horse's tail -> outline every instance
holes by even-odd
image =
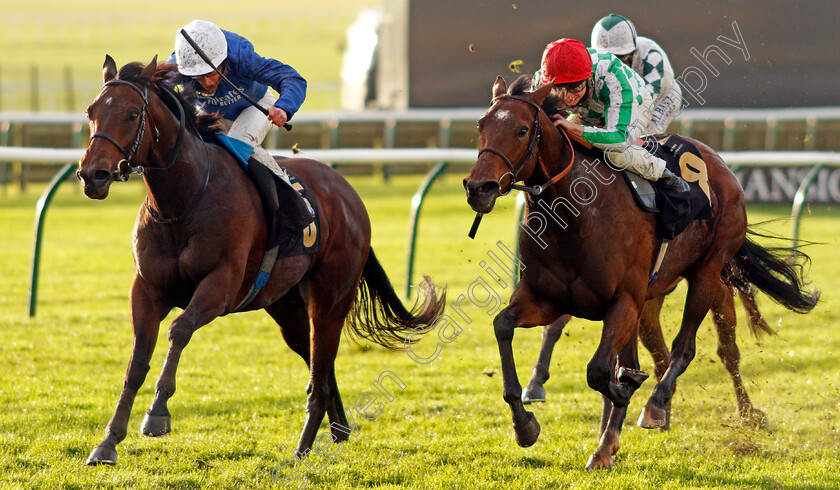
[[[390,349],[396,350],[404,347],[406,342],[412,342],[423,333],[427,332],[436,319],[443,313],[446,297],[446,287],[442,290],[439,297],[430,277],[424,276],[423,282],[418,286],[421,290],[417,301],[410,311],[405,308],[371,248],[364,267],[355,302],[348,318],[350,332]]]
[[[788,309],[798,313],[807,313],[815,307],[819,299],[819,291],[806,291],[805,267],[810,263],[810,257],[796,247],[762,247],[751,240],[749,236],[757,236],[767,238],[781,238],[748,230],[744,243],[729,262],[724,270],[723,278],[725,282],[733,286],[741,293],[751,296],[751,284],[769,296],[775,301]]]

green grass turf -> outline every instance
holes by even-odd
[[[595,447],[601,400],[586,384],[585,368],[597,344],[601,326],[581,319],[570,323],[553,356],[547,403],[531,406],[542,426],[541,438],[532,448],[520,449],[514,439],[508,407],[503,401],[499,357],[487,308],[465,303],[470,322],[431,364],[416,364],[405,354],[343,339],[335,365],[346,409],[388,369],[407,385],[403,391],[386,382],[394,397],[372,421],[355,416],[360,431],[328,461],[313,455],[311,470],[299,463],[279,470],[280,477],[304,474],[311,488],[745,488],[837,488],[840,482],[836,469],[840,450],[840,366],[838,242],[840,223],[836,208],[814,207],[804,217],[802,237],[822,244],[807,248],[814,261],[809,276],[822,291],[822,303],[807,317],[789,313],[759,294],[760,308],[779,335],[758,342],[749,336],[740,306],[738,340],[742,356],[742,375],[755,405],[766,413],[770,427],[756,430],[738,422],[730,380],[715,352],[717,340],[708,318],[699,330],[697,356],[679,382],[670,432],[646,431],[633,424],[654,383],[648,381],[632,401],[614,469],[589,473],[582,469]],[[178,391],[168,404],[173,416],[173,434],[156,439],[139,435],[139,424],[151,401],[167,346],[166,328],[177,312],[163,322],[150,373],[136,400],[127,438],[118,447],[120,461],[116,467],[88,467],[83,464],[90,450],[99,443],[117,401],[132,341],[127,295],[132,278],[130,231],[144,192],[137,182],[112,186],[112,195],[104,202],[87,200],[74,183],[64,184],[47,216],[37,317],[28,319],[26,305],[35,202],[42,187],[35,186],[24,195],[11,187],[0,198],[0,374],[0,488],[272,488],[272,471],[289,460],[303,424],[307,374],[303,362],[287,348],[276,326],[260,311],[219,318],[197,332],[184,352],[178,373]],[[478,264],[498,240],[513,245],[513,197],[500,200],[500,207],[485,218],[474,242],[465,236],[474,216],[465,203],[458,174],[440,180],[424,206],[416,270],[431,275],[438,285],[447,285],[450,304],[478,277],[487,277]],[[421,177],[397,177],[384,186],[380,178],[359,177],[351,179],[367,204],[373,224],[373,247],[399,292],[404,282],[410,197]],[[539,347],[539,330],[518,331],[514,340],[520,378],[525,384]],[[668,340],[676,334],[685,288],[667,298],[662,319]],[[750,207],[751,223],[787,215],[788,207]],[[431,356],[435,341],[429,339],[417,345],[417,353]],[[653,373],[651,357],[640,348],[642,368]],[[789,235],[788,221],[768,225],[774,231]],[[509,290],[499,291],[506,304]]]

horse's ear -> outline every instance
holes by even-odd
[[[107,83],[109,81],[116,77],[117,71],[116,64],[114,60],[110,55],[106,54],[105,63],[104,61],[102,75],[103,73],[103,81]]]
[[[506,93],[507,87],[505,80],[502,76],[498,76],[493,86],[493,98],[498,97]]]
[[[538,105],[541,105],[545,99],[551,92],[553,88],[553,84],[548,83],[539,87],[537,90],[533,92],[533,97]]]
[[[151,80],[157,68],[157,55],[155,55],[151,61],[141,72],[140,77],[146,79]]]

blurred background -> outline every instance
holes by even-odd
[[[207,19],[249,38],[263,56],[274,57],[297,68],[311,83],[304,111],[375,108],[400,109],[411,107],[484,107],[493,78],[499,74],[514,77],[510,64],[518,61],[515,69],[530,74],[537,69],[544,44],[560,37],[577,38],[588,44],[592,26],[601,16],[614,11],[634,21],[639,34],[656,40],[667,52],[678,77],[689,69],[683,82],[697,88],[703,81],[695,68],[705,73],[705,87],[698,97],[686,97],[694,107],[778,107],[839,105],[836,71],[840,63],[840,4],[831,0],[800,2],[776,0],[759,2],[723,0],[695,2],[638,1],[623,7],[604,0],[581,2],[534,0],[293,0],[280,3],[249,2],[246,9],[231,11],[231,3],[212,0],[201,2],[201,7],[156,0],[120,5],[115,2],[39,0],[32,2],[6,2],[0,26],[0,111],[81,111],[100,89],[100,66],[107,52],[120,63],[150,60],[156,53],[162,60],[171,53],[176,29],[195,18]],[[744,50],[719,38],[737,41],[740,33]],[[706,65],[696,54],[705,54]]]

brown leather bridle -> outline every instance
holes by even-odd
[[[503,174],[499,177],[499,194],[504,196],[514,189],[537,195],[541,194],[545,189],[560,180],[571,170],[575,160],[574,148],[567,133],[563,128],[559,128],[567,140],[568,144],[572,151],[570,162],[561,172],[542,185],[532,187],[516,184],[518,175],[527,162],[536,154],[538,157],[538,146],[542,136],[542,129],[539,119],[542,108],[534,102],[523,97],[512,95],[501,95],[493,98],[491,104],[501,99],[512,99],[527,103],[536,109],[535,117],[527,150],[514,167],[509,158],[502,152],[490,146],[479,149],[478,156],[485,152],[490,152],[500,157],[510,171]],[[502,179],[509,175],[511,184],[506,191],[502,193]]]
[[[164,87],[160,90],[175,100],[179,113],[179,130],[173,152],[169,161],[166,166],[161,168],[153,167],[146,168],[141,165],[137,166],[131,165],[131,161],[137,153],[145,133],[147,113],[149,116],[149,123],[154,131],[154,138],[152,144],[153,151],[159,141],[159,131],[152,121],[148,109],[148,89],[144,87],[143,90],[133,83],[123,80],[114,79],[105,83],[102,89],[115,85],[126,85],[130,87],[140,95],[143,101],[143,106],[141,110],[138,129],[131,147],[127,149],[114,138],[101,130],[90,135],[90,141],[97,137],[105,139],[115,145],[123,155],[123,159],[119,161],[113,173],[115,181],[125,182],[132,173],[142,174],[148,170],[167,170],[174,164],[179,152],[185,128],[185,114],[183,108],[177,98]]]

